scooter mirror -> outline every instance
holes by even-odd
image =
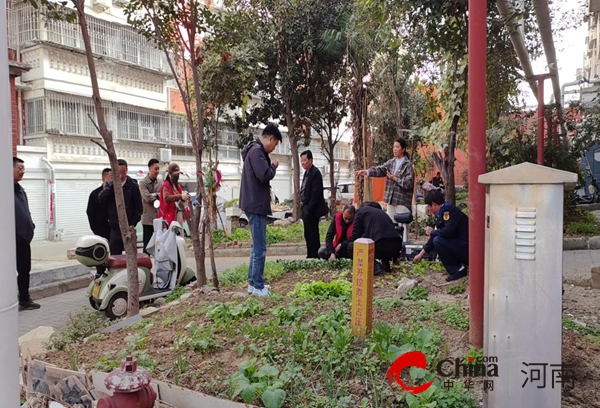
[[[157,209],[160,207],[160,203],[159,200],[155,200],[153,204],[154,208]]]

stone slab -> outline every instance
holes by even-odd
[[[592,267],[591,270],[591,287],[594,289],[600,289],[600,267]]]
[[[572,238],[568,238],[563,240],[563,251],[581,250],[588,249],[589,244],[588,243],[588,239],[584,237],[576,237]]]
[[[47,351],[45,345],[55,331],[53,327],[41,326],[27,333],[19,338],[19,344],[22,356],[29,355],[34,357]]]
[[[591,249],[600,249],[600,236],[593,236],[588,239],[588,248]]]
[[[142,320],[142,316],[141,314],[137,314],[137,315],[124,319],[126,320],[121,321],[118,323],[101,330],[102,333],[110,333],[115,332],[119,330],[134,324]]]

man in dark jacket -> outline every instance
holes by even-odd
[[[307,249],[307,258],[319,258],[318,252],[320,246],[319,219],[327,213],[327,206],[324,199],[323,192],[323,181],[321,172],[313,165],[313,156],[311,150],[307,150],[301,153],[300,158],[301,165],[305,171],[301,186],[300,196],[302,217],[304,229],[304,233]]]
[[[381,259],[383,266],[383,271],[387,272],[391,272],[390,260],[398,256],[402,246],[402,240],[395,228],[395,226],[386,212],[384,212],[379,204],[375,202],[369,202],[363,204],[361,208],[357,211],[354,219],[353,228],[351,239],[352,243],[348,247],[348,251],[351,256],[353,255],[353,242],[360,238],[369,238],[375,242],[375,259]],[[375,264],[375,274],[379,274],[381,271],[379,264]]]
[[[16,265],[18,276],[19,310],[30,310],[39,309],[40,305],[32,301],[29,292],[31,264],[31,248],[30,244],[34,236],[34,232],[35,226],[33,222],[29,208],[27,196],[25,191],[19,183],[23,178],[25,171],[24,161],[14,156],[13,158],[14,196],[16,239]]]
[[[436,215],[436,222],[437,230],[427,227],[425,232],[430,238],[421,251],[412,261],[416,263],[420,262],[424,255],[434,249],[437,253],[442,263],[450,275],[446,278],[448,282],[459,279],[467,275],[468,271],[469,251],[468,217],[457,207],[450,203],[446,202],[443,194],[438,190],[430,190],[425,197],[425,202],[432,213]]]
[[[130,227],[135,227],[140,220],[143,213],[141,196],[137,182],[127,175],[128,168],[126,160],[118,159],[119,172],[119,176],[123,185],[123,191],[128,223]],[[99,200],[102,205],[106,206],[107,210],[110,229],[110,250],[111,254],[116,255],[122,254],[124,247],[118,220],[113,181],[109,181],[103,190],[99,193]]]
[[[243,167],[241,181],[239,206],[245,213],[248,219],[252,236],[252,250],[250,258],[248,274],[248,293],[258,296],[266,296],[270,294],[269,287],[264,285],[264,269],[267,249],[266,236],[267,215],[271,215],[270,181],[274,178],[279,162],[275,160],[271,162],[269,155],[282,140],[281,133],[275,125],[269,124],[264,129],[261,137],[253,141],[242,150]]]
[[[107,185],[109,181],[112,181],[112,172],[110,168],[105,168],[102,172],[102,185],[92,191],[90,194],[86,211],[90,227],[90,228],[94,234],[110,240],[110,229],[108,221],[108,215],[107,206],[101,205],[98,197],[100,193]]]
[[[338,258],[351,258],[351,255],[347,251],[353,229],[353,224],[355,213],[355,207],[351,205],[346,205],[343,210],[335,214],[326,235],[325,242],[326,242],[325,246],[320,248],[318,252],[320,258],[332,260]]]

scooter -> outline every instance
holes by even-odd
[[[157,266],[157,279],[152,272],[152,260],[149,255],[142,253],[137,254],[140,303],[151,302],[158,298],[170,295],[178,284],[183,286],[193,282],[196,278],[194,270],[187,265],[185,253],[185,242],[183,229],[179,223],[175,221],[166,229],[162,219],[155,219],[154,224],[155,232],[147,248],[148,252],[153,252]],[[91,273],[95,276],[87,288],[86,294],[93,308],[104,312],[109,319],[116,319],[125,316],[127,312],[128,297],[127,278],[127,263],[125,255],[110,255],[108,241],[104,238],[94,235],[82,236],[77,242],[76,255],[78,261],[85,266],[92,267],[104,265],[107,269],[100,274]]]

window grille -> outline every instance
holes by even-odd
[[[87,19],[92,47],[95,54],[112,58],[162,72],[171,72],[163,52],[156,48],[154,44],[128,26],[110,22],[88,15]],[[69,23],[65,21],[53,20],[44,18],[45,8],[36,9],[27,2],[21,2],[13,6],[8,12],[11,43],[12,48],[26,48],[32,46],[41,41],[46,41],[63,46],[81,50],[85,49],[78,24]]]
[[[29,136],[42,133],[59,134],[78,136],[99,136],[90,116],[97,122],[95,111],[91,99],[72,95],[46,91],[45,97],[26,101],[26,135]],[[176,131],[171,131],[171,117],[168,113],[146,109],[128,105],[104,101],[105,116],[108,126],[113,132],[115,139],[173,144],[186,144],[187,127],[185,122],[175,119]]]

